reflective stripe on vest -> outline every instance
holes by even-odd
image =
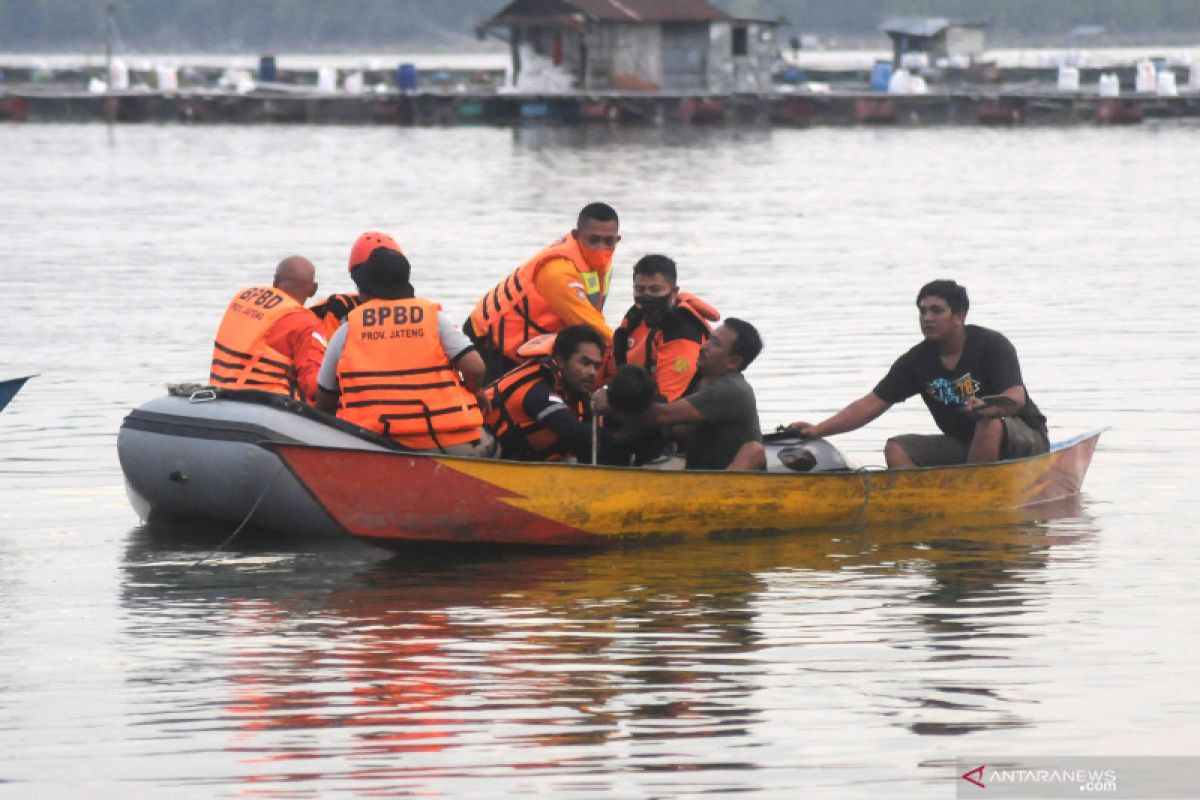
[[[249,287],[237,293],[230,302],[220,324],[214,343],[210,379],[213,385],[230,389],[254,389],[298,398],[299,393],[295,384],[294,365],[291,358],[268,345],[266,339],[274,325],[287,314],[307,311],[300,303],[285,293],[271,286]]]
[[[612,268],[602,273],[588,268],[578,241],[569,234],[540,252],[508,276],[482,297],[471,314],[472,325],[477,336],[485,338],[495,350],[510,359],[517,360],[516,350],[522,344],[537,335],[556,332],[566,327],[566,323],[556,314],[536,289],[536,275],[548,262],[563,258],[573,264],[589,303],[601,312],[611,284]]]
[[[345,344],[337,369],[341,398],[337,416],[359,426],[389,436],[408,447],[427,449],[478,440],[482,418],[475,396],[466,389],[444,352],[438,330],[439,306],[420,297],[400,300],[371,300],[350,312],[346,319],[348,327]]]
[[[494,434],[507,458],[525,458],[529,460],[560,460],[564,454],[554,451],[559,441],[557,436],[539,420],[529,417],[524,408],[524,401],[529,391],[536,385],[544,381],[556,386],[557,374],[550,359],[543,358],[527,362],[506,374],[489,387],[490,410],[485,422],[486,427]],[[564,394],[564,402],[571,411],[582,419],[584,409],[580,403],[569,404]]]

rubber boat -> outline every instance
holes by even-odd
[[[168,395],[147,402],[126,416],[118,434],[118,455],[131,504],[144,521],[201,519],[238,525],[248,520],[256,527],[291,533],[344,536],[342,529],[283,466],[275,454],[258,446],[259,442],[295,443],[381,453],[392,449],[392,442],[280,395],[254,391],[230,391],[205,387],[169,386]]]
[[[254,391],[230,391],[196,385],[171,386],[167,395],[142,404],[124,419],[118,435],[118,454],[131,504],[144,521],[204,519],[238,525],[249,520],[254,526],[289,533],[344,535],[346,529],[283,463],[274,447],[295,444],[343,453],[405,456],[405,462],[388,462],[389,469],[417,471],[430,474],[441,473],[441,457],[410,453],[390,440],[279,395]],[[852,467],[828,442],[785,440],[768,446],[772,469],[783,473],[796,468],[812,471],[847,470]],[[426,499],[406,489],[394,499],[397,507],[423,505]],[[466,500],[441,490],[432,501],[452,508]],[[382,489],[369,472],[360,474],[366,481],[366,495]],[[614,468],[616,472],[639,477],[650,470]],[[557,464],[549,470],[553,475],[576,466]],[[524,477],[523,464],[502,462]],[[476,506],[474,521],[487,514],[485,506]],[[436,528],[438,515],[430,515],[428,529]],[[403,473],[386,482],[403,481]],[[461,459],[444,457],[457,466]]]
[[[34,376],[28,376],[0,381],[0,412],[5,408],[23,386],[27,380]]]
[[[814,528],[852,527],[914,519],[1006,512],[1078,494],[1101,432],[1094,431],[1055,445],[1047,454],[999,463],[904,470],[868,470],[818,466],[804,473],[774,466],[810,443],[782,440],[770,443],[768,459],[773,468],[765,473],[683,472],[570,464],[522,463],[275,443],[266,444],[336,523],[352,535],[392,548],[413,541],[537,545],[590,545],[639,540],[699,538],[725,534],[759,533]]]

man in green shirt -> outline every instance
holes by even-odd
[[[675,402],[654,404],[651,414],[656,424],[673,426],[673,431],[679,434],[687,454],[686,469],[709,470],[762,470],[767,467],[754,392],[742,374],[762,349],[762,339],[753,325],[737,318],[727,318],[724,324],[715,330],[701,348],[697,360],[697,370],[701,378],[699,388]]]

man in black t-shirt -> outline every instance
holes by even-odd
[[[822,437],[858,429],[882,415],[891,406],[919,393],[942,433],[938,435],[907,434],[888,439],[884,452],[888,467],[894,469],[969,463],[985,463],[1046,453],[1049,447],[1046,420],[1025,391],[1016,350],[1004,335],[984,327],[964,324],[969,305],[966,289],[951,280],[935,280],[922,287],[916,298],[924,340],[899,358],[873,390],[820,423],[794,422],[791,427],[806,437]]]

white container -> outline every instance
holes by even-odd
[[[94,76],[90,78],[87,87],[87,92],[95,94],[99,94],[107,92],[108,88],[107,84],[102,80]]]
[[[1061,66],[1058,71],[1057,86],[1059,90],[1075,92],[1079,91],[1080,87],[1080,73],[1078,68],[1071,66]]]
[[[899,69],[894,72],[889,80],[888,89],[888,93],[893,94],[908,94],[911,81],[911,77],[905,69]]]
[[[1141,60],[1136,63],[1136,68],[1135,91],[1139,93],[1154,93],[1157,89],[1157,75],[1155,66],[1153,62],[1148,60]]]
[[[125,90],[129,88],[129,69],[126,63],[122,60],[118,58],[113,58],[109,68],[109,78],[108,82],[110,90]]]
[[[175,67],[160,66],[155,67],[156,79],[156,84],[159,91],[168,92],[176,91],[178,87],[177,71]]]
[[[1120,83],[1118,75],[1114,73],[1101,73],[1099,80],[1099,96],[1105,98],[1115,98],[1120,96]]]
[[[335,92],[337,87],[337,74],[335,69],[331,67],[320,67],[317,73],[317,90],[323,92]]]
[[[908,94],[926,94],[928,91],[927,83],[923,77],[919,75],[915,75],[910,78],[908,89]]]
[[[345,76],[343,83],[343,88],[346,92],[353,93],[362,93],[364,88],[364,77],[362,72],[353,72]]]
[[[1156,92],[1159,96],[1170,97],[1178,96],[1178,91],[1174,72],[1169,70],[1165,70],[1157,74]]]

